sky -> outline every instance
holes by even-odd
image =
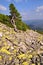
[[[0,0],[0,13],[9,15],[10,14],[9,11],[9,4],[12,3],[13,3],[18,11],[18,13],[19,11],[21,15],[23,20],[31,20],[35,19],[33,20],[39,19],[37,20],[43,19],[43,0]]]

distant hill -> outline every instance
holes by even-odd
[[[43,30],[43,20],[35,20],[37,21],[33,21],[30,25],[32,28],[38,30],[36,29],[40,30]]]
[[[30,21],[25,21],[25,23],[29,25],[31,28],[31,29],[41,31],[43,32],[43,20],[28,20]]]

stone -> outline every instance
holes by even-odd
[[[40,43],[43,47],[43,42],[41,41],[40,42]]]
[[[26,50],[26,47],[24,42],[21,42],[17,45],[19,46],[21,51],[23,51],[25,54]]]
[[[0,32],[0,37],[2,37],[2,32]]]
[[[1,60],[0,61],[0,65],[23,65],[21,64],[26,65],[37,65],[35,64],[36,60],[36,56],[39,56],[37,58],[40,60],[41,58],[41,62],[39,61],[39,65],[41,63],[42,64],[43,62],[43,56],[39,54],[43,53],[43,35],[40,34],[35,31],[31,30],[28,30],[24,32],[25,31],[18,31],[18,29],[16,33],[14,29],[15,28],[10,28],[5,25],[1,23],[0,24],[0,59],[1,59],[1,57],[2,55],[2,60]],[[34,60],[34,63],[32,63],[32,60]],[[40,39],[40,37],[41,37],[41,38]],[[39,39],[39,40],[38,41],[38,39]]]

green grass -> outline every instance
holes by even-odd
[[[11,20],[10,16],[2,14],[0,14],[0,22],[12,28],[13,28],[15,27],[11,24],[10,20]],[[23,22],[21,21],[23,20],[15,19],[15,23],[18,30],[26,31],[26,30],[31,28]]]
[[[25,31],[28,29],[30,29],[30,27],[23,22],[18,20],[14,20],[16,21],[16,25],[17,29]]]
[[[8,15],[0,14],[0,22],[8,26],[9,27],[13,28],[15,27],[11,24],[10,20],[10,17]],[[30,27],[20,20],[15,20],[17,29],[19,30],[26,31],[28,29],[32,29]],[[38,33],[43,34],[43,31],[41,31],[37,30]]]
[[[13,28],[15,27],[11,24],[10,19],[7,15],[1,14],[0,15],[0,22],[12,28]]]
[[[38,33],[43,34],[43,31],[37,30]]]

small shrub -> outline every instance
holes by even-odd
[[[37,30],[38,33],[43,34],[43,31]]]
[[[2,14],[0,14],[0,22],[7,25],[8,26],[12,28],[13,28],[15,27],[11,24],[9,16]]]
[[[14,27],[11,23],[11,21],[10,23],[11,17],[7,15],[1,14],[0,15],[0,22],[12,28],[14,28]],[[30,29],[30,27],[23,22],[22,21],[22,20],[15,19],[15,23],[18,30],[20,30],[27,31],[25,30]]]
[[[16,21],[16,25],[17,29],[25,31],[29,28],[26,24],[21,21],[17,20],[14,21]]]

